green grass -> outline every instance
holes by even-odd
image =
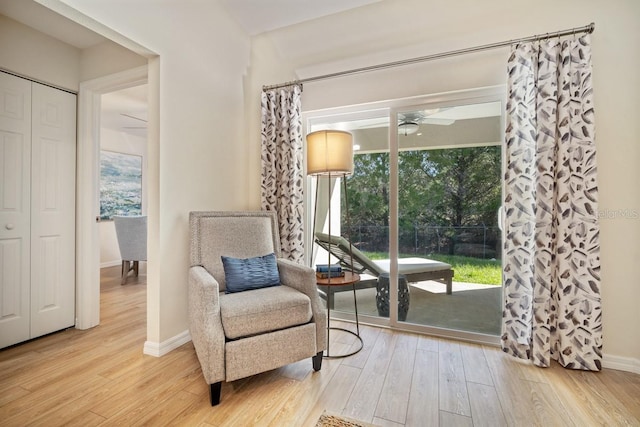
[[[500,260],[493,260],[481,259],[463,256],[452,255],[431,254],[423,257],[451,264],[454,271],[454,276],[453,280],[459,282],[499,285],[501,284],[501,273],[502,269]],[[380,252],[365,252],[370,259],[387,259],[389,254]],[[400,254],[401,258],[415,256],[408,254]]]

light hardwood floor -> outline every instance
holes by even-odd
[[[204,381],[191,342],[161,358],[142,355],[146,332],[145,287],[144,276],[120,286],[118,278],[119,266],[103,270],[100,326],[86,331],[68,330],[0,351],[0,426],[115,425],[244,426],[313,426],[324,410],[383,426],[537,426],[640,425],[640,375],[612,370],[593,373],[566,370],[557,366],[547,369],[536,368],[508,357],[498,349],[363,326],[364,350],[346,359],[324,360],[321,372],[313,373],[310,359],[277,370],[223,385],[221,405],[212,408],[208,402],[208,388]],[[353,344],[350,338],[332,334],[332,352],[347,349]]]

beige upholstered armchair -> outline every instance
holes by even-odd
[[[275,212],[190,212],[189,326],[190,333],[205,379],[209,385],[212,406],[219,404],[222,381],[229,382],[280,367],[309,357],[313,358],[313,370],[320,371],[323,352],[326,347],[326,314],[319,298],[313,269],[281,258],[278,228]]]

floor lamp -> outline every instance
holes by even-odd
[[[330,271],[326,279],[318,279],[318,284],[328,286],[327,303],[328,318],[327,329],[327,346],[326,357],[345,357],[356,353],[362,349],[362,339],[360,338],[355,285],[359,280],[359,276],[353,272],[353,257],[350,245],[350,263],[351,271],[345,272],[345,276],[332,278]],[[353,138],[350,132],[335,130],[322,130],[313,132],[307,135],[307,174],[318,178],[316,189],[312,235],[312,242],[315,242],[315,227],[317,214],[319,178],[327,177],[328,209],[328,233],[331,237],[331,178],[341,178],[344,184],[346,217],[349,218],[346,177],[353,173]],[[333,328],[329,327],[330,319],[330,296],[333,292],[329,289],[333,286],[353,285],[356,326],[357,333],[341,328]],[[356,336],[360,341],[360,348],[353,352],[337,356],[331,356],[329,349],[329,331],[332,329],[342,330]],[[327,264],[331,264],[331,246],[329,241],[328,256]]]

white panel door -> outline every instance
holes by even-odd
[[[5,73],[0,73],[0,348],[26,340],[30,338],[30,169],[31,145],[31,82]]]
[[[75,325],[75,170],[76,148],[76,96],[33,82],[32,91],[31,229],[31,338]]]

